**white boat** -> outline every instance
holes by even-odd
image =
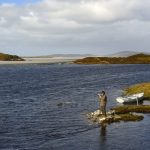
[[[116,100],[117,102],[122,103],[132,103],[137,102],[137,103],[143,99],[144,95],[144,93],[137,93],[139,94],[134,94],[129,96],[121,97],[117,97]]]

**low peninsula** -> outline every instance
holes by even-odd
[[[0,61],[24,61],[24,59],[16,55],[10,55],[8,54],[0,53]]]
[[[150,55],[141,53],[133,55],[126,57],[88,57],[81,59],[75,60],[74,63],[77,64],[150,64]]]

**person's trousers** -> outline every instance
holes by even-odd
[[[100,110],[102,114],[102,115],[106,116],[106,106],[100,106]]]

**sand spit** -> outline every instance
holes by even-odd
[[[39,57],[24,57],[22,58],[26,61],[0,61],[0,65],[5,64],[46,64],[61,63],[71,63],[77,59],[79,59],[82,57],[49,57],[45,58]]]

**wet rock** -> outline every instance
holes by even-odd
[[[130,113],[120,114],[115,114],[117,113],[113,110],[112,110],[108,112],[107,113],[107,117],[104,117],[99,110],[97,110],[93,112],[87,114],[88,119],[89,119],[93,122],[95,122],[99,124],[104,123],[110,123],[124,121],[139,121],[143,119],[144,117],[140,115]]]

